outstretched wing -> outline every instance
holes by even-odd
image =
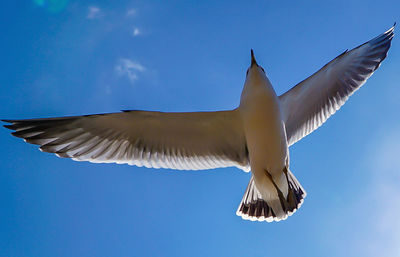
[[[234,166],[249,172],[247,151],[244,134],[238,111],[180,113],[169,113],[142,111],[128,111],[117,113],[82,116],[54,118],[19,120],[3,120],[11,124],[4,127],[14,130],[13,135],[24,139],[29,143],[40,145],[40,150],[78,161],[86,161],[102,163],[126,163],[132,165],[159,168],[168,168],[182,170],[195,170]]]
[[[319,127],[332,115],[338,110],[355,91],[359,89],[380,65],[382,61],[386,58],[393,37],[394,26],[384,33],[350,51],[346,51],[327,64],[320,70],[279,97],[281,102],[281,109],[283,113],[287,136],[288,144],[291,145],[312,132]]]

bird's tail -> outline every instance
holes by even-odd
[[[251,178],[242,200],[236,213],[237,215],[242,217],[243,219],[255,221],[265,221],[270,222],[283,220],[292,215],[302,204],[306,196],[306,192],[292,173],[288,170],[284,173],[288,186],[288,193],[285,198],[278,186],[274,183],[274,188],[269,189],[274,191],[269,195],[275,195],[275,198],[264,200],[260,192],[256,187],[253,176]]]

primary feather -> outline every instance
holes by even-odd
[[[245,140],[237,110],[231,111],[183,113],[169,113],[142,111],[127,111],[118,113],[56,118],[19,120],[3,120],[10,123],[7,128],[15,130],[12,134],[17,137],[23,138],[26,142],[39,145],[42,151],[56,154],[61,157],[70,158],[79,161],[87,161],[99,163],[126,163],[132,165],[159,168],[168,168],[180,170],[198,170],[234,166],[247,171],[249,170]]]

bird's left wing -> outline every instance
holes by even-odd
[[[19,120],[3,120],[11,124],[4,127],[14,130],[13,135],[24,139],[29,143],[40,145],[40,150],[56,154],[61,157],[71,158],[78,161],[86,161],[104,163],[126,163],[132,165],[159,168],[168,168],[182,170],[195,170],[234,166],[249,172],[248,156],[246,144],[240,116],[237,110],[231,111],[182,113],[169,113],[142,111],[128,111],[117,113],[81,116],[54,118]]]
[[[386,57],[393,37],[394,25],[391,29],[371,40],[350,51],[343,53],[327,64],[317,72],[288,91],[279,97],[283,114],[286,130],[288,144],[291,145],[312,132],[320,126],[333,114],[339,109],[354,92],[360,88],[379,66]]]

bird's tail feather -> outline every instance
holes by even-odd
[[[278,188],[270,189],[278,191],[275,199],[264,200],[261,194],[256,187],[253,176],[251,178],[242,200],[236,213],[237,215],[242,217],[243,219],[255,221],[265,221],[270,222],[283,220],[292,215],[302,204],[306,196],[306,192],[292,173],[288,169],[285,174],[287,178],[288,188],[288,194],[285,198]]]

